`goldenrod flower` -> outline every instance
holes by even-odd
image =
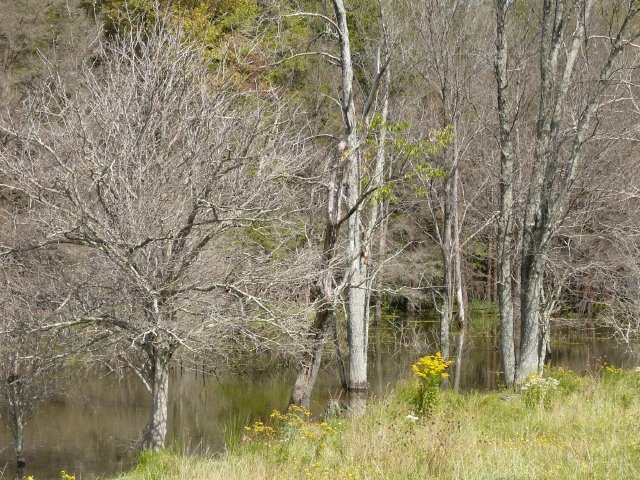
[[[444,359],[439,351],[434,355],[421,357],[417,362],[412,365],[411,369],[416,376],[425,380],[434,379],[441,380],[449,377],[448,373],[444,372],[453,362]]]

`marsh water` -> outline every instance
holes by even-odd
[[[39,480],[58,478],[60,470],[71,472],[80,480],[112,475],[129,468],[135,463],[139,439],[148,417],[149,397],[140,382],[133,376],[121,378],[109,375],[88,379],[80,373],[66,388],[64,392],[44,404],[27,424],[25,446],[27,462],[26,474],[33,475]],[[223,450],[226,441],[252,420],[267,417],[273,409],[285,410],[294,376],[292,371],[246,374],[205,374],[175,367],[170,384],[169,443],[180,449],[196,453],[214,453]],[[401,379],[410,376],[409,366],[420,355],[433,353],[437,329],[432,322],[406,320],[371,330],[370,396],[381,396]],[[551,363],[581,372],[605,363],[628,368],[637,366],[636,360],[612,340],[597,334],[596,330],[581,331],[577,336],[568,330],[557,335],[563,341],[555,343],[551,357]],[[491,327],[482,334],[472,334],[465,350],[461,383],[463,389],[494,389],[499,383],[500,360],[495,327]],[[316,385],[312,408],[313,414],[320,415],[329,399],[340,397],[340,390],[334,368],[330,365],[321,373]],[[10,434],[0,428],[0,478],[14,479],[15,467]]]

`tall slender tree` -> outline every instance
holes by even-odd
[[[561,0],[545,0],[540,6],[539,44],[537,52],[539,89],[534,151],[526,196],[524,216],[522,223],[522,251],[520,261],[520,345],[517,365],[513,372],[510,338],[513,315],[509,310],[510,256],[508,252],[513,216],[513,197],[511,187],[513,172],[513,150],[511,134],[513,127],[513,101],[506,98],[509,81],[507,31],[508,19],[515,20],[513,12],[518,2],[497,1],[496,58],[496,75],[498,87],[498,113],[500,121],[501,171],[501,208],[499,246],[503,352],[507,382],[523,383],[529,375],[542,370],[546,341],[543,332],[543,306],[542,301],[545,265],[551,243],[571,208],[576,179],[584,164],[595,160],[588,154],[588,143],[598,130],[598,115],[603,104],[612,100],[607,96],[616,95],[614,88],[620,80],[620,68],[625,60],[623,53],[640,35],[637,23],[640,7],[636,1],[617,1],[604,8],[595,10],[595,0],[568,2]]]

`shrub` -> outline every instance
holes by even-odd
[[[545,367],[545,372],[544,376],[548,378],[551,377],[558,380],[559,384],[557,388],[558,392],[563,395],[567,395],[575,392],[581,389],[584,384],[584,379],[571,370],[560,367]]]
[[[558,380],[552,377],[543,377],[537,374],[534,374],[529,376],[527,381],[522,388],[523,398],[526,406],[530,408],[541,406],[548,408],[551,404],[554,395],[560,383]]]

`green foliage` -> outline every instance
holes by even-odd
[[[368,91],[370,87],[373,53],[380,44],[382,34],[380,26],[380,18],[379,3],[375,0],[352,0],[346,3],[347,11],[347,21],[354,66],[354,73],[356,81],[363,86],[365,91]]]
[[[278,25],[271,25],[265,32],[261,47],[271,58],[270,62],[276,64],[269,68],[265,75],[265,79],[270,85],[285,86],[291,90],[298,90],[306,87],[307,74],[313,63],[318,60],[308,56],[293,56],[300,52],[300,46],[306,44],[310,38],[318,34],[322,26],[315,20],[300,16],[284,16]]]
[[[429,192],[428,183],[434,179],[444,179],[447,173],[442,169],[434,166],[430,159],[439,154],[453,142],[453,129],[450,124],[442,130],[435,132],[433,140],[423,140],[416,142],[409,142],[403,137],[398,137],[393,140],[392,147],[396,154],[408,160],[412,163],[414,168],[412,172],[406,173],[404,179],[417,196],[428,196]]]
[[[529,408],[540,407],[549,408],[559,385],[559,381],[552,377],[544,377],[537,374],[529,375],[527,382],[522,386],[521,391],[525,405]]]
[[[160,480],[171,477],[177,473],[179,469],[179,457],[173,452],[169,450],[164,450],[159,452],[147,451],[142,452],[139,457],[134,473],[147,480]]]
[[[557,389],[558,393],[563,396],[566,396],[580,390],[584,385],[584,379],[571,370],[560,367],[550,367],[545,367],[544,374],[547,377],[551,377],[555,379],[559,382]]]
[[[207,56],[216,63],[224,61],[226,71],[238,86],[261,84],[286,86],[291,90],[300,89],[306,86],[307,72],[315,60],[304,55],[288,59],[312,38],[324,30],[324,24],[316,19],[296,16],[284,16],[277,22],[260,22],[263,16],[274,16],[288,13],[287,9],[270,12],[268,4],[254,0],[161,0],[159,12],[154,11],[154,0],[84,0],[87,11],[95,11],[101,14],[106,35],[112,37],[127,31],[135,24],[150,28],[157,20],[158,13],[170,24],[179,25],[186,39],[205,47]]]
[[[640,368],[630,371],[619,368],[613,366],[605,365],[602,370],[602,379],[604,384],[613,388],[627,388],[631,390],[640,393]]]
[[[624,370],[620,368],[608,365],[603,366],[603,379],[604,383],[609,384],[614,384],[618,383],[622,381],[626,378],[626,374]]]
[[[100,12],[104,21],[105,34],[110,38],[128,31],[134,24],[150,28],[158,20],[157,15],[161,15],[170,23],[179,23],[186,38],[206,47],[208,54],[215,59],[224,52],[226,39],[236,32],[254,24],[259,9],[256,0],[163,0],[158,11],[154,8],[154,0],[101,0],[96,2],[84,1],[85,9]]]
[[[378,2],[374,0],[352,0],[348,3],[347,18],[347,22],[350,33],[350,38],[352,50],[354,55],[358,55],[366,52],[369,45],[377,45],[380,34],[380,15]]]
[[[392,202],[396,200],[394,193],[393,195],[394,186],[392,183],[388,183],[379,187],[373,195],[373,201],[378,202],[386,201],[387,202]]]
[[[246,418],[234,412],[229,417],[224,423],[224,440],[225,448],[229,451],[231,451],[241,447],[244,431],[244,427],[246,424]]]
[[[222,1],[206,0],[182,0],[173,4],[172,12],[174,16],[182,21],[185,32],[190,39],[207,47],[209,55],[216,59],[224,52],[225,38],[252,25],[255,21],[259,9],[255,0],[226,0]]]
[[[89,9],[89,5],[93,3],[92,7],[97,12],[101,13],[104,24],[104,30],[106,35],[111,38],[128,31],[135,25],[152,25],[156,20],[153,4],[153,0],[99,0],[95,2],[85,2],[86,9]]]

